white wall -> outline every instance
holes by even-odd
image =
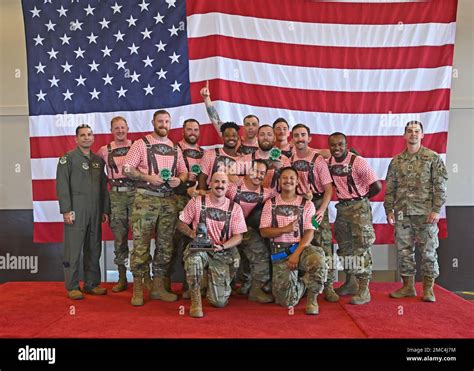
[[[27,95],[26,56],[22,13],[20,0],[2,0],[0,4],[0,157],[0,209],[32,209],[31,179],[29,155]],[[459,0],[457,31],[454,60],[454,69],[455,77],[452,84],[450,126],[448,140],[447,160],[449,171],[449,187],[448,206],[474,206],[474,151],[472,147],[474,139],[474,73],[473,69],[474,55],[474,0]],[[396,265],[395,252],[394,248],[389,246],[377,246],[374,250],[375,269],[386,270],[394,270]],[[108,255],[112,254],[114,250],[108,249]]]

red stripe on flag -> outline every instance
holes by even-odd
[[[348,146],[355,149],[362,156],[368,158],[390,158],[403,151],[405,147],[405,142],[402,136],[348,136]],[[60,157],[75,147],[74,137],[58,136],[60,137],[36,137],[30,138],[31,154],[31,158],[43,158]],[[432,134],[425,134],[423,141],[423,145],[439,153],[446,153],[447,132],[440,132]],[[222,143],[214,128],[210,123],[206,125],[201,125],[201,131],[199,143],[204,146]],[[310,146],[319,149],[328,148],[328,135],[323,135],[313,134]],[[111,135],[107,134],[99,134],[95,136],[95,142],[93,146],[93,151],[97,151],[101,146],[109,143],[112,139]],[[170,139],[174,141],[178,141],[182,139],[182,129],[172,129],[169,134]],[[132,139],[141,138],[145,133],[134,133],[128,135]],[[402,135],[403,128],[399,128]],[[241,118],[234,118],[238,120]]]
[[[382,2],[378,3],[346,3],[326,1],[288,0],[279,0],[276,4],[275,0],[256,0],[248,1],[226,0],[213,1],[203,0],[187,0],[187,15],[209,13],[214,12],[269,19],[284,20],[298,22],[347,24],[387,24],[440,23],[448,23],[456,20],[457,0],[442,0],[399,3]],[[281,10],[288,10],[292,10],[287,12]]]
[[[76,148],[75,135],[69,136],[56,136],[30,137],[31,158],[42,158],[61,157],[67,152],[75,148]],[[223,143],[212,125],[201,125],[200,144],[205,145],[211,145]],[[111,134],[94,134],[94,144],[92,148],[93,152],[97,152],[101,146],[108,144],[113,138]],[[169,138],[176,142],[182,139],[182,128],[176,128],[169,131]],[[151,132],[135,132],[128,134],[128,138],[134,141],[141,138],[145,135],[149,134]]]
[[[391,158],[405,150],[406,146],[406,142],[402,136],[404,125],[400,129],[400,136],[347,136],[348,146],[350,148],[354,148],[362,157],[369,158]],[[438,153],[446,153],[447,138],[448,132],[439,132],[432,134],[425,134],[423,141],[423,145],[432,150]],[[328,148],[328,135],[317,135],[313,134],[310,146],[319,149]]]
[[[221,100],[229,102],[265,107],[318,112],[343,113],[410,113],[445,110],[449,110],[450,89],[438,89],[430,91],[384,92],[347,92],[310,90],[286,88],[234,82],[220,79],[209,80],[210,89],[213,93],[213,100]],[[206,82],[202,81],[191,83],[191,97],[192,103],[202,103],[202,98],[199,92]]]
[[[219,56],[237,60],[250,61],[293,66],[346,69],[396,69],[433,68],[452,65],[454,45],[433,46],[372,48],[336,47],[299,45],[260,41],[215,35],[204,37],[188,39],[188,55],[191,60],[201,59],[215,56]]]
[[[58,222],[52,223],[38,223],[34,223],[34,230],[33,243],[48,243],[63,242],[63,223]],[[374,227],[376,235],[376,239],[375,244],[394,244],[393,233],[393,227],[387,224],[374,224]],[[438,224],[439,230],[439,238],[443,239],[447,237],[447,220],[442,218]],[[108,226],[103,224],[103,239],[109,241],[114,240],[113,235]]]

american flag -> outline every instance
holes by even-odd
[[[424,145],[445,156],[446,150],[457,0],[353,2],[294,0],[215,0],[108,0],[23,0],[27,50],[31,161],[33,185],[34,242],[62,241],[62,221],[55,193],[55,174],[58,157],[75,147],[74,130],[79,123],[90,123],[96,135],[95,150],[110,141],[110,118],[121,114],[128,119],[132,140],[152,131],[151,114],[158,108],[169,109],[173,122],[172,139],[180,138],[182,121],[192,116],[203,124],[200,144],[215,145],[219,140],[207,117],[199,91],[209,80],[212,99],[223,121],[240,121],[249,113],[256,114],[263,123],[271,123],[278,117],[284,117],[293,125],[300,122],[308,124],[313,132],[312,147],[327,148],[327,137],[331,132],[342,131],[348,135],[349,145],[366,157],[380,178],[384,180],[390,159],[404,149],[403,128],[407,121],[415,119],[425,123]],[[382,193],[372,201],[377,243],[393,243],[393,229],[386,224]],[[443,208],[439,237],[446,236],[446,216]],[[330,221],[335,221],[335,210],[333,201],[330,206]],[[110,231],[106,229],[103,238],[112,239]]]

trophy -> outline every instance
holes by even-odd
[[[276,161],[280,159],[282,153],[281,152],[280,148],[275,147],[270,150],[269,159],[272,161]]]
[[[170,170],[166,168],[164,168],[160,170],[159,174],[161,178],[162,178],[164,182],[168,182],[166,181],[170,180],[171,176],[172,175]]]
[[[194,174],[198,175],[200,174],[202,170],[200,165],[199,164],[195,164],[191,166],[191,172],[196,173]]]
[[[211,239],[208,237],[208,233],[207,228],[205,223],[198,223],[197,227],[196,236],[192,242],[191,240],[190,247],[190,251],[210,251],[210,252],[214,251],[214,246]]]

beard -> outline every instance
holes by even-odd
[[[157,135],[161,137],[166,137],[168,134],[168,129],[164,128],[155,128],[155,130],[154,130]],[[163,133],[164,131],[164,135]]]
[[[259,148],[263,151],[268,151],[272,149],[273,147],[273,143],[268,142],[260,143],[259,141]]]
[[[186,137],[185,135],[184,140],[185,142],[192,145],[196,144],[199,138],[200,137]]]

